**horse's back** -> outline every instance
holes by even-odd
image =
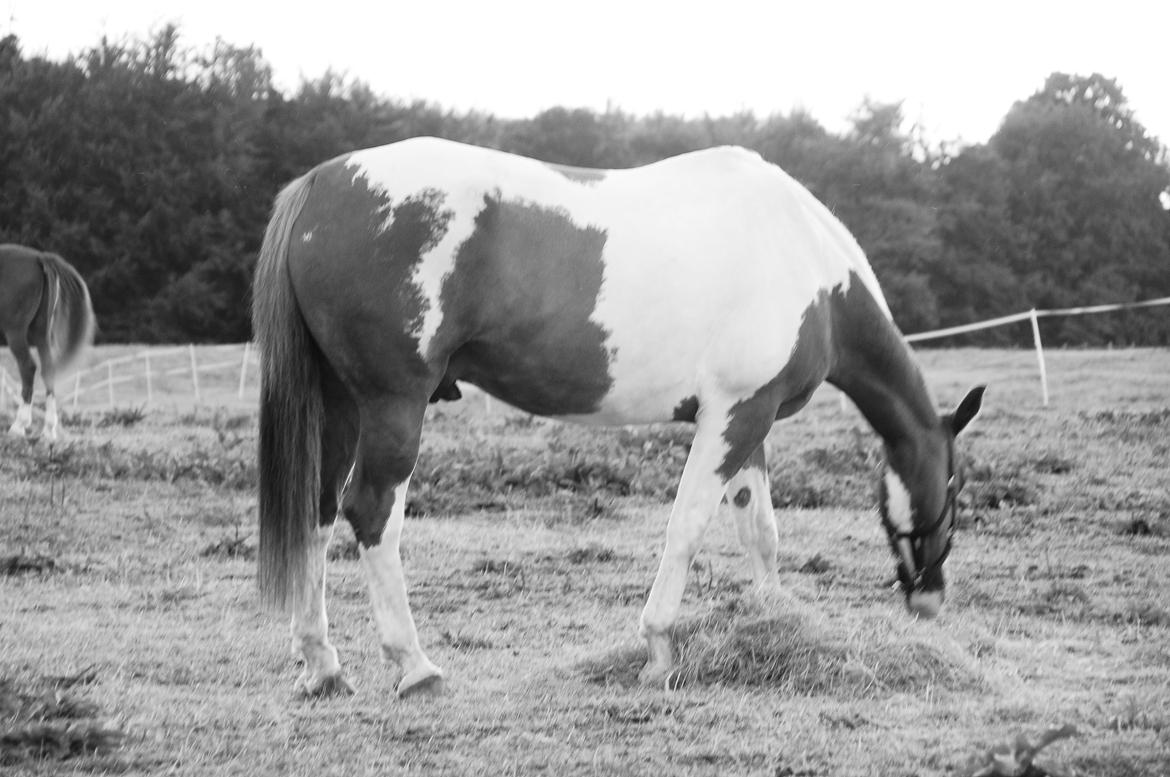
[[[826,295],[860,281],[885,307],[867,262],[848,231],[803,186],[750,150],[726,147],[696,151],[639,168],[590,172],[432,138],[421,138],[343,156],[315,169],[312,192],[295,226],[289,263],[312,328],[340,349],[384,337],[362,349],[382,362],[405,349],[413,360],[475,383],[532,412],[623,421],[669,419],[681,401],[713,392],[742,396],[776,378],[797,354],[798,341],[813,332],[825,348]]]

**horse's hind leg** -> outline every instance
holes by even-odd
[[[734,517],[739,538],[748,556],[754,582],[759,590],[770,591],[779,590],[779,579],[776,567],[776,557],[778,546],[778,531],[769,488],[764,447],[762,443],[751,455],[746,463],[728,483],[725,502],[721,507],[721,512],[730,512]]]
[[[307,573],[312,595],[305,597],[302,609],[293,613],[291,624],[292,649],[304,659],[304,669],[294,688],[302,696],[323,696],[352,693],[353,689],[343,677],[336,648],[329,641],[325,594],[327,555],[335,524],[341,492],[352,466],[357,437],[356,408],[334,376],[326,375],[323,382],[325,413],[322,431],[321,499],[318,525],[309,550],[310,560]]]
[[[36,365],[30,350],[26,335],[22,333],[8,335],[9,347],[17,363],[22,383],[21,404],[17,412],[16,417],[9,430],[10,435],[25,436],[32,423],[32,402]]]
[[[384,657],[397,663],[403,673],[396,690],[399,697],[430,685],[442,678],[442,672],[423,654],[409,605],[400,554],[400,540],[405,514],[405,500],[410,477],[416,461],[426,402],[425,393],[420,400],[395,397],[372,400],[361,405],[358,452],[352,477],[343,497],[343,513],[353,526],[366,576],[376,625],[378,629]]]
[[[59,418],[55,394],[56,367],[49,348],[47,344],[37,345],[37,350],[41,367],[41,378],[46,390],[44,429],[43,434],[51,442],[57,441],[59,437]]]

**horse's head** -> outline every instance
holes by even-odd
[[[946,593],[942,566],[950,551],[957,520],[957,498],[963,486],[963,474],[956,460],[954,440],[980,410],[984,387],[978,386],[970,391],[954,412],[941,416],[935,433],[888,450],[889,462],[881,483],[880,504],[883,525],[897,561],[897,576],[910,612],[925,619],[934,618],[941,608]]]

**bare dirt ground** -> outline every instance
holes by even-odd
[[[1035,774],[1170,775],[1170,353],[1164,350],[1058,351],[1047,354],[1053,404],[1042,409],[1033,353],[972,350],[921,351],[920,358],[939,402],[949,407],[976,381],[989,384],[984,413],[965,436],[968,476],[945,613],[933,623],[911,622],[887,586],[893,567],[873,506],[880,449],[864,421],[826,388],[802,414],[775,427],[768,445],[781,537],[779,566],[790,600],[757,602],[732,526],[713,521],[692,575],[678,637],[685,669],[681,686],[669,692],[630,683],[642,656],[635,625],[659,555],[672,489],[686,451],[685,428],[594,430],[533,419],[476,395],[432,409],[411,499],[403,553],[423,646],[449,677],[440,693],[396,700],[395,671],[381,662],[349,529],[339,529],[329,579],[332,634],[357,695],[309,703],[291,696],[298,669],[288,652],[287,623],[258,609],[254,594],[255,410],[234,398],[232,378],[198,407],[176,393],[148,410],[134,393],[113,409],[83,405],[66,416],[68,440],[51,448],[43,442],[0,439],[0,772],[24,775],[91,774],[593,774],[936,775],[969,773],[996,746],[1069,723],[1078,733],[1043,750]]]

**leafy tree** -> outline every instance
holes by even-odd
[[[1085,77],[1055,73],[1033,97],[1015,104],[988,145],[1002,161],[1007,188],[1007,216],[1017,247],[1002,260],[1036,307],[1056,307],[1133,300],[1170,294],[1170,216],[1159,200],[1170,184],[1165,151],[1134,118],[1116,81],[1097,74]],[[1124,315],[1068,318],[1050,325],[1058,342],[1133,342],[1137,333],[1129,331]],[[1170,342],[1170,321],[1152,330],[1157,342]],[[1152,333],[1143,326],[1143,340]]]
[[[304,82],[290,97],[274,87],[269,66],[256,50],[220,42],[201,52],[183,48],[177,28],[166,27],[148,40],[100,44],[63,63],[24,57],[15,36],[0,39],[0,238],[55,249],[77,264],[89,282],[106,340],[240,340],[249,336],[248,301],[252,267],[273,197],[286,182],[336,154],[425,134],[511,150],[557,163],[626,168],[716,144],[748,145],[801,181],[850,227],[873,264],[898,322],[909,332],[1026,309],[1170,295],[1170,172],[1164,148],[1134,120],[1119,86],[1111,79],[1053,74],[1037,94],[1013,106],[991,142],[942,153],[929,150],[904,120],[900,104],[864,101],[844,134],[830,133],[807,113],[687,118],[660,113],[640,118],[615,110],[552,108],[529,119],[503,120],[477,112],[457,113],[424,101],[399,102],[378,96],[366,84],[331,73]],[[1170,342],[1170,323],[1162,311],[1045,323],[1047,339],[1059,342]],[[1028,337],[1024,328],[997,330],[972,338],[980,342],[1007,342]]]

